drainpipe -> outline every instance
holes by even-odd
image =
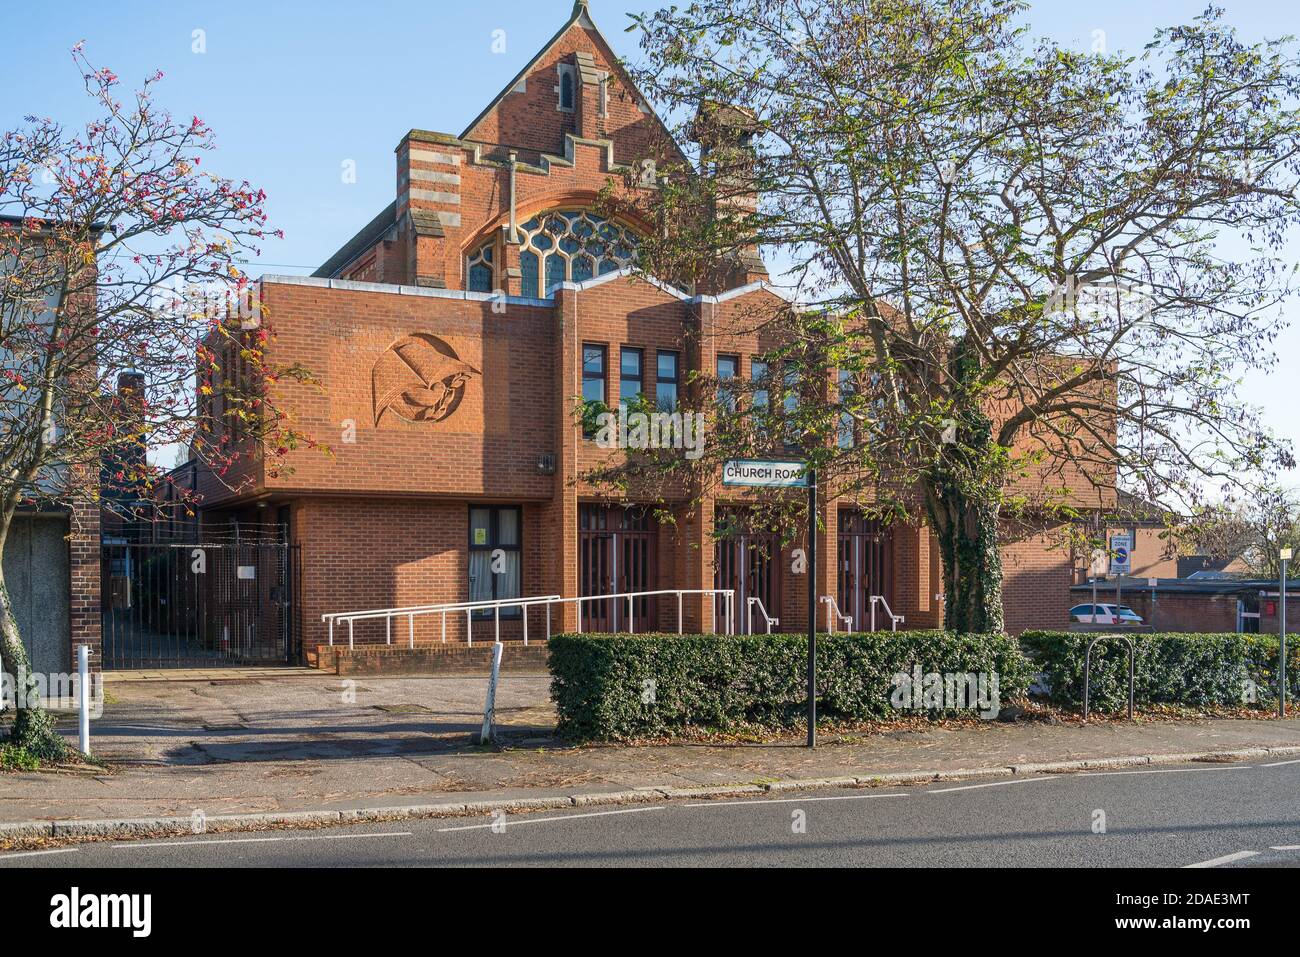
[[[510,151],[509,156],[509,239],[512,244],[518,244],[516,201],[517,151]]]

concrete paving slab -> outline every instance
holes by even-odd
[[[498,693],[498,714],[507,745],[499,750],[469,744],[480,723],[486,677],[344,679],[312,672],[308,675],[243,675],[241,682],[212,678],[114,683],[103,717],[92,724],[92,751],[112,764],[110,772],[5,774],[0,780],[0,823],[178,816],[256,814],[547,798],[602,800],[597,795],[665,788],[704,794],[710,789],[824,780],[869,781],[1015,773],[1058,762],[1146,763],[1154,755],[1202,755],[1252,748],[1300,754],[1300,719],[1163,721],[1095,724],[986,723],[860,734],[808,751],[797,732],[773,743],[572,747],[553,738],[548,678],[504,675]]]

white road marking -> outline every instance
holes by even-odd
[[[77,851],[79,848],[73,847],[69,848],[54,849],[35,851],[10,853],[6,853],[0,856],[0,861],[17,858],[68,853]]]
[[[1258,767],[1267,768],[1289,765],[1300,764],[1300,759],[1294,759],[1296,760],[1291,760],[1262,764]]]
[[[910,796],[909,793],[883,793],[879,794],[865,794],[809,797],[803,798],[768,799],[758,796],[750,800],[724,801],[716,801],[685,804],[681,806],[694,808],[738,806],[757,806],[794,803],[805,803],[817,801],[843,801],[873,798],[902,798]]]
[[[932,790],[923,793],[934,794],[1000,786],[1048,781],[1053,780],[1053,777],[1038,777],[985,783]]]
[[[1295,851],[1300,850],[1300,845],[1283,845],[1281,846],[1273,846],[1269,849],[1276,851]]]
[[[1244,765],[1189,768],[1147,769],[1135,770],[1105,771],[1088,771],[1078,772],[1078,776],[1134,775],[1139,774],[1174,773],[1204,772],[1250,770],[1252,766]]]
[[[514,820],[503,819],[486,824],[467,825],[437,829],[437,833],[483,829],[495,827],[512,827],[525,824],[556,822],[613,815],[666,810],[661,805],[652,807],[642,807],[541,818],[526,818]]]
[[[390,832],[326,835],[295,835],[180,841],[167,841],[144,843],[128,843],[111,845],[115,849],[126,849],[234,844],[247,843],[322,840],[342,840],[362,838],[380,838],[406,836],[413,836],[411,831]]]
[[[1253,851],[1240,851],[1209,860],[1185,866],[1185,869],[1206,868],[1211,868],[1252,857],[1257,856],[1259,852]]]

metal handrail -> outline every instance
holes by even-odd
[[[876,595],[870,596],[871,610],[871,631],[876,632],[876,604],[878,602],[884,606],[885,612],[891,620],[891,631],[897,631],[897,626],[905,620],[904,616],[894,614],[884,596]]]
[[[582,631],[582,602],[626,599],[628,603],[628,629],[634,633],[634,598],[667,595],[677,595],[678,633],[683,631],[683,595],[706,594],[711,595],[712,617],[716,622],[718,595],[725,596],[724,624],[725,634],[733,634],[735,621],[735,591],[731,589],[663,589],[644,591],[571,597],[553,595],[435,604],[323,614],[320,619],[329,626],[329,646],[335,645],[335,623],[347,622],[349,648],[355,648],[355,622],[383,619],[385,623],[386,643],[392,645],[392,624],[394,619],[406,618],[408,623],[409,648],[415,648],[414,618],[438,614],[442,620],[442,642],[446,642],[446,615],[465,611],[467,624],[467,645],[472,646],[473,639],[472,628],[474,611],[494,611],[495,639],[500,640],[500,612],[502,608],[522,608],[523,642],[526,647],[529,641],[527,608],[538,604],[546,607],[546,635],[549,640],[551,632],[551,605],[575,602],[578,610],[578,632]]]
[[[760,613],[765,621],[767,634],[771,634],[773,625],[779,625],[779,618],[772,618],[767,612],[760,597],[752,596],[747,599],[748,606],[747,613],[747,633],[753,634],[752,620],[754,608],[756,604]]]
[[[835,633],[835,620],[843,622],[847,631],[852,631],[853,625],[852,616],[844,614],[839,608],[836,598],[830,595],[824,595],[819,599],[827,605],[827,627],[828,633]]]

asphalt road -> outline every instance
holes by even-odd
[[[169,839],[94,843],[44,851],[0,853],[0,867],[475,866],[912,866],[1219,867],[1300,866],[1300,760],[1255,764],[1199,764],[1152,769],[1053,775],[908,788],[822,791],[743,798],[584,808],[485,817],[408,821],[314,830],[202,835]]]

